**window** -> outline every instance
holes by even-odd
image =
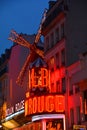
[[[70,120],[71,128],[73,126],[74,122],[74,111],[72,107],[70,110]]]
[[[85,90],[84,93],[84,106],[85,118],[87,121],[87,90]]]
[[[87,100],[86,98],[84,102],[85,106],[85,113],[87,116]]]
[[[84,108],[83,101],[83,96],[81,94],[80,99],[80,113],[83,113],[83,106]]]
[[[55,92],[54,87],[54,83],[51,83],[51,93],[54,93]]]
[[[66,85],[65,78],[66,77],[62,78],[62,90],[65,94],[66,90]]]
[[[61,52],[61,66],[65,66],[65,50],[64,48]]]
[[[54,61],[55,63],[54,57],[51,57],[50,60],[50,65],[49,63],[51,70],[52,73],[54,70]]]
[[[64,36],[64,23],[62,23],[61,26],[61,38],[65,37]]]
[[[2,90],[2,82],[0,80],[0,93]]]
[[[71,82],[71,78],[69,78],[69,83],[70,81],[69,86],[69,94],[70,96],[73,95],[73,90],[74,86]]]
[[[1,82],[1,86],[0,86],[2,90],[1,95],[3,95],[3,99],[6,100],[7,94],[7,79],[5,77]]]
[[[54,68],[52,66],[51,71],[52,72],[54,72]]]
[[[84,93],[84,99],[87,99],[87,90],[85,90]]]
[[[59,53],[56,53],[56,68],[59,68]]]
[[[55,33],[55,42],[56,44],[59,40],[59,28],[56,28]]]
[[[49,48],[49,37],[46,38],[46,43],[45,50],[46,52]]]
[[[56,92],[61,93],[61,88],[60,81],[56,81]]]
[[[73,89],[71,90],[69,90],[69,94],[70,96],[73,95]]]
[[[1,97],[3,93],[2,90],[2,82],[0,82],[0,98],[3,98]]]
[[[53,55],[50,59],[50,65],[52,65],[53,67],[54,63],[54,58]]]
[[[85,113],[85,119],[87,122],[87,99],[84,99],[84,107],[85,111],[84,109]]]
[[[76,110],[77,116],[77,124],[81,123],[80,122],[80,106],[77,106]]]
[[[78,85],[75,85],[75,93],[78,93],[80,90]]]
[[[51,42],[51,47],[53,47],[54,43],[54,35],[55,34],[51,33],[51,39],[49,40],[51,40],[50,44]]]

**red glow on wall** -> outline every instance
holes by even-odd
[[[64,97],[63,95],[45,95],[47,96],[32,97],[31,97],[27,99],[26,98],[25,105],[25,116],[34,114],[49,113],[55,112],[56,113],[60,113],[64,112],[65,108]]]
[[[82,101],[82,97],[80,95],[80,112],[83,113],[83,108]]]

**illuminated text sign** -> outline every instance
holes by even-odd
[[[25,104],[25,114],[26,116],[29,115],[36,114],[39,113],[37,114],[44,113],[49,113],[47,112],[52,113],[52,112],[59,113],[64,112],[65,107],[64,102],[64,96],[62,95],[45,95],[47,96],[43,96],[33,97],[34,98],[30,97],[30,98],[26,99]]]
[[[30,84],[31,88],[36,87],[47,87],[49,83],[49,71],[45,68],[33,68],[32,70],[31,68],[30,75],[31,79],[30,80]]]
[[[24,109],[24,100],[22,100],[22,101],[16,104],[14,105],[16,106],[13,106],[7,109],[6,112],[6,116],[8,116],[14,113],[23,109]]]

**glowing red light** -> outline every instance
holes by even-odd
[[[31,87],[30,85],[31,88],[36,87],[45,87],[43,86],[48,87],[49,82],[48,84],[49,80],[49,74],[47,69],[45,68],[33,68],[32,70],[31,68],[30,77],[31,81],[30,79],[31,83]]]
[[[29,97],[31,98],[26,99],[25,104],[25,114],[26,116],[29,115],[40,113],[49,113],[53,112],[58,113],[64,112],[65,108],[64,97],[63,95],[48,95],[46,96],[33,97]]]

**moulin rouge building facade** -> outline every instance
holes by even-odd
[[[63,0],[58,0],[60,1],[50,1],[49,4],[49,9],[47,13],[46,19],[42,29],[42,34],[44,37],[44,43],[45,59],[44,61],[41,57],[37,57],[30,65],[29,68],[29,72],[27,77],[29,76],[24,106],[24,113],[21,117],[21,121],[20,125],[15,125],[15,130],[20,130],[20,129],[24,130],[26,129],[33,130],[37,129],[39,130],[43,130],[58,129],[59,126],[63,130],[70,130],[83,128],[85,130],[87,122],[86,121],[86,89],[85,85],[87,84],[86,80],[83,80],[84,78],[81,78],[81,66],[83,63],[80,64],[80,60],[72,64],[69,64],[67,68],[66,66],[67,60],[70,56],[70,55],[67,56],[66,49],[68,53],[70,49],[70,48],[67,49],[66,45],[69,47],[71,46],[67,44],[67,40],[65,36],[65,27],[67,11],[66,0],[64,5]],[[17,123],[20,119],[20,115],[18,118],[14,118]],[[67,62],[69,62],[75,58],[71,59]],[[82,86],[79,90],[78,86]],[[79,81],[82,79],[83,81],[84,82]],[[85,79],[86,79],[87,76],[85,75]],[[80,76],[75,76],[80,74]],[[71,50],[70,52],[69,54],[71,54]]]
[[[24,104],[24,113],[22,113],[22,114],[21,122],[20,120],[20,113],[19,116],[17,118],[13,116],[14,112],[12,111],[13,113],[10,112],[9,115],[7,115],[8,117],[11,116],[9,120],[5,120],[9,118],[2,120],[3,127],[4,126],[8,128],[9,127],[4,125],[6,125],[10,122],[11,123],[13,122],[14,127],[10,129],[15,129],[31,129],[36,129],[43,130],[56,129],[59,127],[64,130],[66,129],[65,112],[65,97],[64,93],[66,91],[64,87],[62,92],[62,86],[59,85],[59,82],[61,82],[61,78],[63,79],[63,83],[65,83],[65,69],[64,65],[60,70],[58,70],[55,76],[56,78],[54,78],[53,69],[53,68],[50,68],[50,65],[47,60],[43,60],[41,57],[37,57],[29,66],[28,77],[29,75],[28,83],[26,91],[26,94],[25,103],[22,104],[23,107]],[[64,56],[64,51],[62,47],[64,46],[64,41],[63,39],[63,44],[61,45],[60,46],[61,49]],[[52,58],[50,62],[52,66],[53,67],[54,62],[54,58]],[[21,126],[21,127],[18,126],[25,124],[26,124],[25,126]],[[10,110],[9,108],[9,105],[7,110],[11,111]],[[65,61],[63,61],[63,64],[65,64]],[[57,75],[58,75],[58,79],[57,80]],[[21,107],[20,107],[19,112],[21,108]],[[17,127],[18,127],[20,128],[14,128]],[[49,56],[48,59],[50,59]],[[22,119],[26,118],[25,119],[25,120]],[[21,123],[19,124],[20,121]],[[58,9],[57,11],[59,11]],[[56,84],[54,84],[55,82]],[[57,88],[56,86],[57,85]],[[13,119],[14,118],[16,119]],[[27,121],[26,120],[27,118]],[[27,124],[26,123],[27,122]]]
[[[37,58],[35,63],[30,70],[30,79],[31,77],[30,84],[30,92],[26,94],[25,107],[25,116],[29,116],[33,122],[36,121],[36,122],[39,121],[41,125],[41,129],[49,129],[49,125],[50,121],[55,126],[51,126],[55,128],[57,127],[57,124],[61,124],[62,129],[65,129],[65,118],[64,114],[65,108],[65,100],[64,95],[60,94],[60,95],[56,93],[51,92],[50,83],[50,71],[43,61],[39,58],[38,60]],[[38,64],[40,65],[37,65]]]
[[[30,88],[28,93],[26,93],[25,108],[25,116],[30,117],[32,122],[35,124],[37,122],[41,123],[40,124],[40,128],[38,124],[38,129],[46,130],[55,129],[60,129],[58,128],[65,130],[66,128],[66,121],[67,111],[66,113],[67,107],[67,100],[66,87],[65,68],[65,44],[64,31],[64,27],[65,15],[61,7],[62,5],[61,0],[60,2],[56,2],[56,7],[51,11],[52,19],[50,16],[50,11],[48,11],[45,23],[43,25],[42,34],[44,35],[45,39],[45,63],[43,59],[39,58],[38,58],[30,65],[30,69],[29,76],[30,74],[29,84],[29,88]],[[50,3],[50,6],[54,5],[55,2],[51,2],[53,3]],[[59,34],[59,29],[61,30],[61,33],[59,37]],[[61,62],[57,61],[59,60],[59,54],[61,58],[60,60]],[[33,125],[32,128],[35,129],[35,125]],[[55,36],[54,35],[53,31],[55,31]],[[55,14],[55,11],[57,15],[52,15]],[[57,27],[60,25],[60,28]],[[54,63],[55,61],[56,58],[56,63]],[[50,26],[50,22],[52,22],[51,24]],[[55,38],[55,42],[54,39],[54,37]],[[47,65],[47,66],[45,65],[46,63]],[[55,19],[56,16],[56,21]],[[49,37],[50,35],[50,39]],[[55,54],[55,58],[54,56]],[[65,103],[66,101],[66,105]]]

